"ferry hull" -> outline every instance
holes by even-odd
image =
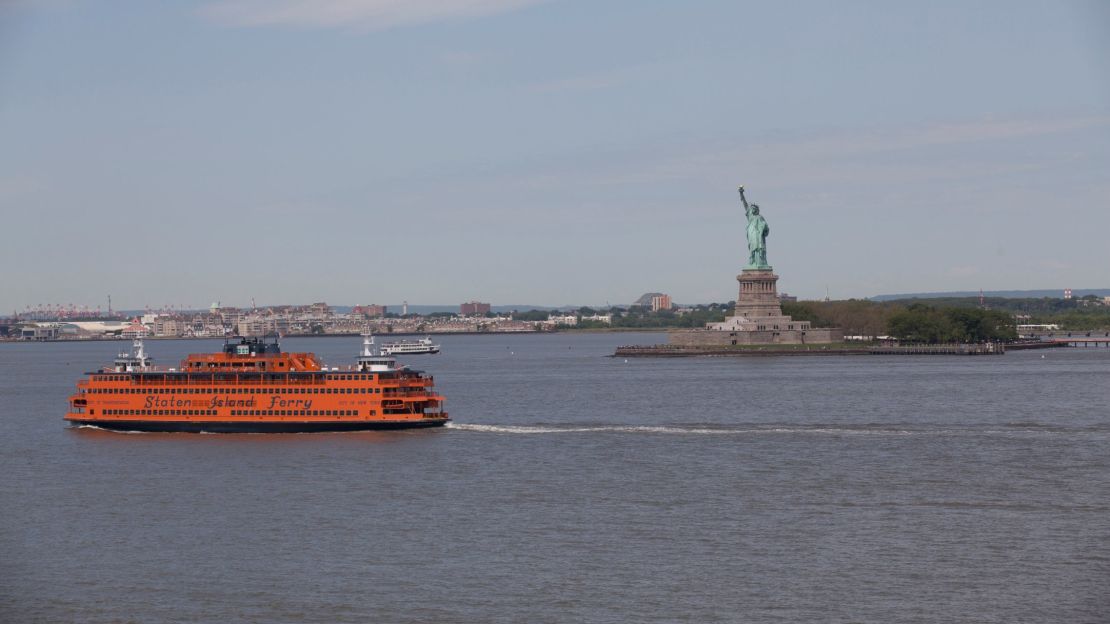
[[[395,421],[356,421],[334,422],[321,421],[251,422],[221,421],[160,421],[138,420],[129,421],[119,420],[70,420],[76,426],[86,425],[114,431],[145,432],[216,433],[302,433],[389,430],[436,427],[445,425],[449,419],[443,418]]]

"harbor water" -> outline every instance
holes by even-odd
[[[65,426],[66,399],[83,373],[111,361],[122,342],[0,344],[0,622],[287,622],[291,623],[418,622],[1106,622],[1110,611],[1110,351],[1075,349],[1007,353],[1004,357],[902,356],[625,359],[608,357],[617,345],[660,342],[660,334],[593,334],[442,336],[443,353],[401,359],[434,375],[453,420],[445,429],[372,433],[256,435],[128,434]],[[315,351],[331,365],[350,364],[360,346],[359,338],[296,338],[283,341],[285,350]],[[150,341],[146,346],[158,365],[173,366],[187,353],[217,350],[219,341]]]

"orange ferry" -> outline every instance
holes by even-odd
[[[77,392],[69,398],[70,408],[65,419],[74,424],[126,431],[249,433],[345,431],[443,426],[449,419],[443,408],[444,397],[433,392],[433,377],[397,364],[393,358],[374,353],[372,337],[366,335],[356,364],[343,370],[327,367],[312,353],[283,353],[275,339],[243,338],[227,340],[221,353],[187,355],[178,369],[153,367],[140,339],[133,342],[132,352],[120,354],[112,367],[93,372],[77,383]]]

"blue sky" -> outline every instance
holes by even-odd
[[[806,297],[862,297],[891,292],[1110,287],[1110,6],[1100,2],[763,3],[548,0],[240,0],[157,2],[46,0],[9,3],[0,8],[0,256],[4,269],[0,311],[44,303],[101,303],[109,293],[118,307],[327,301],[333,303],[453,303],[466,300],[545,305],[627,303],[646,291],[668,292],[680,303],[732,300],[746,251],[736,185],[743,182],[771,225],[767,254],[784,290]]]

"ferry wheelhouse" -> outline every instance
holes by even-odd
[[[89,425],[112,430],[233,433],[347,431],[441,426],[450,419],[443,409],[444,397],[434,392],[434,377],[398,364],[394,358],[375,353],[373,338],[366,334],[362,351],[353,366],[328,368],[312,353],[284,353],[275,339],[243,338],[228,340],[220,353],[187,355],[178,368],[160,369],[152,365],[141,340],[135,340],[130,353],[122,353],[111,366],[89,373],[87,379],[79,380],[65,419],[76,425]]]

